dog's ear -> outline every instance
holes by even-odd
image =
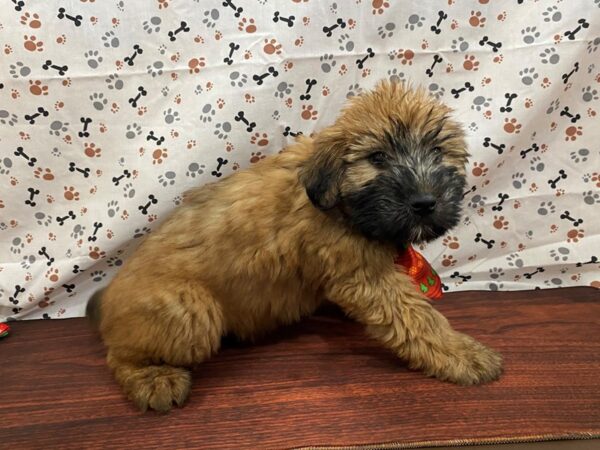
[[[327,210],[336,206],[339,201],[340,195],[340,187],[344,171],[344,163],[343,156],[345,145],[345,140],[343,135],[333,128],[325,130],[318,134],[312,144],[314,147],[313,153],[305,164],[300,173],[300,180],[303,184],[306,190],[308,197],[315,206],[322,210]]]

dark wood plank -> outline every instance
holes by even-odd
[[[165,416],[138,413],[123,397],[104,362],[102,344],[83,319],[14,322],[12,336],[0,342],[0,448],[9,448],[205,448],[216,449],[247,448],[279,448],[299,446],[487,438],[600,431],[600,291],[587,288],[505,292],[466,292],[450,294],[436,305],[460,331],[467,332],[504,353],[506,372],[500,382],[478,387],[460,387],[423,377],[419,372],[413,372],[364,335],[360,326],[342,317],[338,311],[327,308],[311,319],[279,331],[256,345],[227,343],[221,353],[195,371],[193,393],[187,405]]]

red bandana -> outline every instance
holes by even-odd
[[[442,285],[440,277],[431,266],[427,260],[409,244],[405,250],[400,250],[394,259],[394,264],[404,267],[408,275],[411,277],[418,288],[427,298],[434,300],[439,300],[442,296]]]
[[[0,338],[2,338],[8,336],[10,328],[6,323],[0,323]]]

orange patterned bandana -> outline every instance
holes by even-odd
[[[408,244],[404,250],[400,250],[394,260],[394,264],[401,266],[406,270],[407,274],[411,277],[418,288],[427,298],[434,300],[439,300],[442,296],[442,285],[440,277],[431,266],[427,260],[409,244]]]

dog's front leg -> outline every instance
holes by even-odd
[[[369,333],[401,358],[407,360],[410,368],[422,370],[428,375],[463,385],[477,384],[497,379],[502,371],[502,359],[500,355],[468,336],[452,329],[448,321],[419,293],[406,275],[398,272],[390,273],[384,276],[358,272],[349,280],[332,283],[327,290],[329,299],[339,305],[346,313],[366,326]]]

